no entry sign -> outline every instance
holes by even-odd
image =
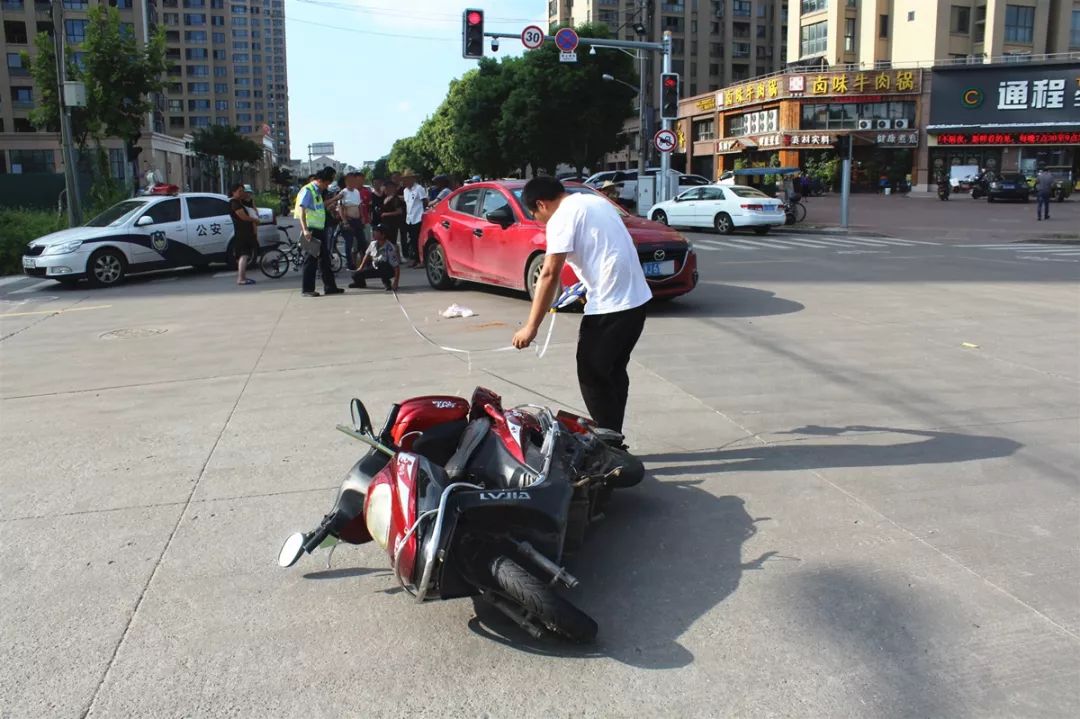
[[[677,139],[676,135],[672,130],[666,129],[662,129],[655,134],[654,139],[654,146],[661,152],[665,153],[672,152],[675,148],[677,144]]]

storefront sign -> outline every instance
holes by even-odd
[[[781,134],[770,134],[748,138],[751,142],[756,144],[759,148],[780,147],[785,146],[785,136]]]
[[[830,146],[833,142],[833,138],[830,134],[798,133],[784,136],[786,145],[793,146]]]
[[[724,139],[717,141],[717,153],[724,153],[741,152],[743,145],[738,139],[733,138],[729,139]]]
[[[1080,144],[1080,131],[1066,131],[1064,132],[1002,133],[1000,132],[963,134],[959,133],[941,133],[937,135],[937,145],[958,145],[962,146],[981,145],[1037,145]]]
[[[980,66],[934,69],[929,130],[972,128],[1009,130],[1023,128],[1035,129],[1040,126],[1067,127],[1080,127],[1080,63],[1038,65],[1022,64],[984,68]]]
[[[872,136],[876,145],[890,147],[917,147],[919,143],[919,132],[895,133],[878,133]]]
[[[887,70],[860,72],[828,72],[809,74],[792,74],[736,85],[718,92],[715,99],[716,106],[723,109],[788,97],[851,97],[862,102],[867,95],[919,94],[921,87],[921,69],[907,70]]]
[[[694,105],[697,110],[704,111],[714,110],[717,105],[717,100],[715,96],[710,96],[697,100]]]

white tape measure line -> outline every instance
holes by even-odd
[[[471,354],[494,353],[512,351],[517,351],[513,345],[490,349],[464,349],[442,345],[432,339],[419,329],[412,320],[396,292],[394,292],[394,297],[406,320],[412,329],[421,339],[440,350],[447,352],[465,355],[470,373],[472,368]],[[556,313],[552,312],[543,346],[535,345],[537,359],[543,359],[549,346],[553,334]]]

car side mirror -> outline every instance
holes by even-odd
[[[148,226],[154,224],[153,218],[147,215],[144,215],[137,220],[135,224],[137,227],[141,227]]]
[[[502,226],[504,229],[514,223],[514,218],[513,213],[508,204],[484,215],[488,222]]]
[[[681,202],[685,199],[681,196],[676,196],[674,199],[675,202]]]

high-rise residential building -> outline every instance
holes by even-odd
[[[141,161],[150,163],[163,179],[180,185],[191,180],[184,172],[190,165],[182,139],[194,130],[215,124],[231,125],[266,147],[265,137],[273,140],[276,157],[287,160],[290,148],[283,0],[104,0],[120,11],[121,21],[142,44],[159,26],[165,30],[167,55],[171,63],[164,93],[155,98],[156,108],[147,119]],[[34,37],[40,32],[52,32],[51,2],[40,0],[0,0],[0,20],[3,26],[0,49],[7,62],[0,70],[0,173],[47,173],[63,171],[58,132],[37,131],[27,118],[39,95],[20,53],[35,54]],[[65,41],[78,63],[88,21],[88,10],[99,0],[63,0]],[[123,153],[119,141],[111,140],[105,144],[114,177],[123,175]]]
[[[686,97],[718,89],[735,82],[779,70],[787,62],[787,32],[788,0],[548,0],[549,22],[554,25],[594,23],[605,24],[618,39],[660,41],[665,31],[672,31],[672,69],[681,75],[681,94]],[[636,167],[639,124],[636,116],[623,127],[634,138],[628,150],[608,156],[606,170]],[[647,107],[655,107],[661,64],[658,56],[649,52],[650,59],[646,91]],[[658,127],[654,110],[646,120],[649,134]],[[635,27],[639,22],[645,34],[641,35]],[[616,52],[609,49],[598,52]]]
[[[949,60],[977,64],[995,58],[1053,55],[1080,50],[1080,0],[791,0],[789,22],[791,30],[787,40],[787,53],[792,62],[803,64],[882,66],[918,63],[928,65]]]

